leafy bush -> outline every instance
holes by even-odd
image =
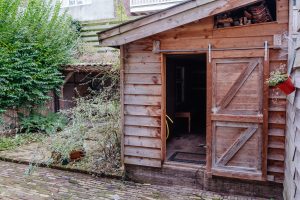
[[[22,132],[29,133],[33,133],[37,132],[42,133],[52,134],[63,129],[67,124],[67,118],[62,115],[58,113],[48,113],[47,115],[43,115],[38,113],[33,113],[32,115],[26,116],[21,117],[20,122],[20,131]]]
[[[61,65],[65,64],[70,62],[75,52],[79,36],[75,28],[72,24],[71,18],[64,13],[60,14],[60,3],[55,4],[51,1],[37,0],[0,0],[0,95],[0,112],[9,109],[25,109],[30,110],[37,105],[44,104],[48,98],[48,93],[53,90],[58,88],[62,83],[62,75],[59,70]]]

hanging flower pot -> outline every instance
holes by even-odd
[[[287,95],[288,95],[295,91],[295,88],[290,77],[287,77],[289,78],[285,81],[277,85],[278,88]]]
[[[291,79],[288,74],[280,72],[278,69],[277,71],[275,71],[271,72],[270,77],[267,81],[268,85],[272,87],[276,87],[278,88],[287,95],[288,95],[295,91],[295,88],[293,84]]]

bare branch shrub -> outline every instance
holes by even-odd
[[[89,170],[105,172],[120,168],[120,116],[119,71],[119,65],[115,64],[109,72],[97,76],[94,81],[99,84],[99,91],[90,91],[90,95],[76,99],[76,106],[68,110],[60,111],[70,119],[69,125],[61,132],[51,136],[49,147],[52,152],[59,152],[62,156],[62,160],[67,159],[70,152],[73,150],[80,148],[86,149],[88,158],[90,163],[88,165]]]

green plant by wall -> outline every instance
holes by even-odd
[[[58,131],[60,131],[67,125],[68,121],[66,117],[59,113],[48,113],[47,115],[43,115],[39,113],[33,113],[29,116],[22,116],[20,119],[20,132],[29,133],[37,133],[35,132],[50,134],[54,134]]]
[[[0,137],[0,151],[11,150],[16,148],[22,145],[28,144],[34,142],[40,142],[44,140],[45,138],[45,136],[41,134],[33,133],[29,134],[17,134],[13,136],[4,137]]]
[[[77,48],[77,43],[79,36],[75,28],[72,24],[71,18],[64,13],[60,12],[60,4],[55,4],[51,1],[35,0],[0,0],[0,95],[0,111],[4,112],[6,109],[24,110],[31,111],[35,106],[44,104],[49,99],[48,95],[50,91],[58,88],[62,83],[62,75],[59,70],[61,66],[70,62]]]
[[[75,30],[76,30],[78,34],[80,34],[82,30],[82,26],[80,22],[81,21],[75,20],[74,21],[73,19],[72,24],[75,28]]]

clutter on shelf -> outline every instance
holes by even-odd
[[[242,26],[252,24],[262,23],[275,21],[276,15],[275,13],[271,13],[271,11],[277,10],[271,7],[277,6],[275,2],[273,5],[272,0],[267,3],[265,2],[267,1],[263,1],[257,4],[252,5],[232,11],[220,14],[216,16],[215,21],[215,28],[222,28],[236,26]]]

